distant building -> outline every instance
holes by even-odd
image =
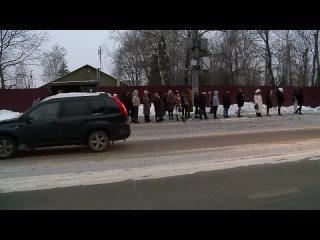
[[[95,92],[98,87],[118,86],[117,85],[118,80],[111,76],[89,65],[84,65],[84,66],[73,71],[51,82],[38,88],[48,88],[51,94],[55,94],[63,92]],[[127,86],[127,84],[120,82],[120,86]]]

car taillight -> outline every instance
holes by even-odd
[[[119,107],[121,113],[124,117],[128,117],[128,113],[126,107],[124,105],[117,96],[112,96],[112,97]]]

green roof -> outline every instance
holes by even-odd
[[[99,70],[100,74],[99,81],[97,81],[98,79],[98,69],[95,68],[87,64],[82,67],[75,70],[49,83],[42,86],[40,87],[44,87],[48,85],[73,85],[80,84],[78,85],[85,84],[94,83],[98,83],[98,87],[117,86],[117,79]]]

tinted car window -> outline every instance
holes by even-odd
[[[42,120],[53,119],[57,119],[59,114],[59,108],[60,104],[58,103],[49,103],[40,106],[30,113],[29,116],[30,117],[34,120]]]
[[[87,101],[83,100],[78,100],[76,101],[67,101],[63,103],[64,109],[63,113],[63,117],[69,117],[76,116],[87,115],[89,114],[88,105]]]
[[[119,111],[120,111],[118,106],[114,100],[110,97],[104,97],[104,99],[107,103],[108,109],[107,108],[107,113],[119,113]]]
[[[90,114],[97,114],[102,113],[106,110],[106,106],[105,102],[104,102],[101,100],[90,100]]]

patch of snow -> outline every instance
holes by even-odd
[[[18,117],[22,114],[18,112],[14,112],[7,110],[0,110],[0,121],[9,119],[13,119]]]
[[[241,110],[241,114],[244,116],[249,115],[255,115],[254,105],[253,102],[245,102],[244,105]],[[22,114],[18,112],[14,112],[6,110],[0,110],[0,120],[3,120],[10,119],[18,117],[18,116]],[[60,97],[71,96],[69,97],[76,96],[92,96],[93,94],[98,95],[99,93],[64,93],[63,95],[58,94],[54,96],[56,97],[60,95]],[[302,112],[305,113],[320,113],[320,106],[313,108],[309,106],[303,106],[302,108]],[[230,106],[229,111],[229,115],[232,116],[236,116],[237,114],[238,108],[237,104],[234,104]],[[282,113],[293,113],[294,111],[294,106],[292,105],[287,107],[282,107],[281,110]],[[217,112],[218,115],[223,115],[223,106],[219,105]],[[150,116],[154,116],[155,114],[154,106],[155,105],[151,104],[150,112]],[[139,116],[144,116],[143,111],[143,105],[142,103],[139,107]],[[274,107],[269,110],[270,115],[271,114],[277,114],[277,107]],[[266,115],[266,105],[264,104],[263,106],[262,113]],[[210,111],[210,108],[206,108],[207,113],[211,112]],[[48,100],[48,98],[47,98],[42,101],[47,100]],[[194,107],[193,114],[195,110],[195,108]],[[181,113],[178,114],[181,115]]]
[[[93,96],[97,96],[101,94],[101,93],[106,94],[105,92],[96,92],[92,93],[78,92],[71,92],[69,93],[62,93],[50,96],[42,100],[42,101],[46,101],[52,99],[60,98],[73,97],[80,97]],[[110,93],[109,95],[111,96]]]
[[[241,109],[241,115],[255,115],[256,113],[254,107],[254,103],[252,102],[245,102],[243,107]],[[307,113],[320,113],[320,106],[316,107],[317,108],[312,108],[309,106],[303,106],[302,108],[302,112]],[[237,114],[238,108],[237,104],[234,104],[230,106],[229,111],[229,115],[232,116],[236,116]],[[281,107],[281,113],[293,113],[294,111],[294,107],[292,104],[291,106],[285,107]],[[270,115],[271,114],[277,114],[278,112],[278,107],[274,107],[269,110]],[[223,115],[223,106],[219,105],[217,112],[218,115]],[[155,105],[151,104],[150,112],[150,116],[154,116],[155,115],[154,106]],[[144,116],[143,111],[143,104],[141,104],[139,108],[139,116]],[[267,109],[265,104],[263,104],[262,114],[266,114],[266,109]],[[210,112],[210,108],[206,108],[206,112],[208,113]],[[194,107],[193,112],[194,114],[195,108],[195,107]]]

